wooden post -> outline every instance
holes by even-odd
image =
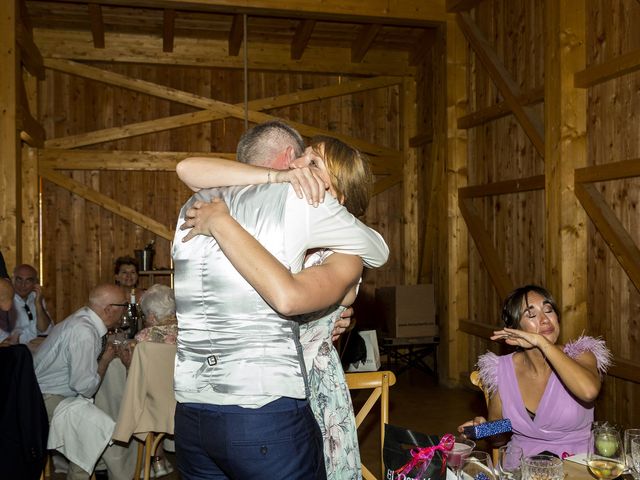
[[[586,11],[585,0],[547,0],[545,7],[546,23],[545,60],[545,197],[547,222],[546,229],[546,284],[561,306],[563,319],[561,341],[577,337],[587,325],[587,239],[586,216],[574,192],[574,173],[576,168],[586,166],[586,90],[574,88],[574,73],[584,69],[586,60],[585,32],[586,24]]]
[[[22,251],[23,261],[38,268],[40,252],[39,235],[39,186],[40,182],[38,172],[38,150],[23,142],[21,152],[21,169],[22,191],[21,195],[22,209]],[[24,87],[32,116],[37,119],[37,94],[38,82],[35,76],[24,73]],[[40,270],[40,278],[45,277]]]
[[[416,284],[418,279],[419,265],[418,218],[418,168],[417,151],[410,146],[410,139],[417,134],[416,82],[413,77],[405,77],[402,87],[402,101],[403,105],[402,122],[402,135],[404,163],[403,174],[403,204],[404,216],[403,259],[404,283],[408,285]]]
[[[467,81],[467,43],[452,14],[447,20],[446,43],[446,125],[446,166],[445,171],[447,186],[442,210],[447,216],[439,223],[446,233],[447,241],[445,246],[441,246],[441,262],[445,262],[447,294],[439,294],[437,298],[447,298],[446,317],[441,316],[440,326],[445,328],[441,335],[442,356],[446,359],[441,364],[448,365],[449,371],[441,373],[441,378],[446,384],[453,385],[459,383],[461,372],[466,371],[468,360],[467,336],[458,331],[459,321],[468,317],[468,233],[458,205],[458,189],[467,185],[467,132],[457,128],[457,119],[464,114],[467,101],[466,85]]]
[[[19,165],[20,147],[19,133],[17,129],[18,91],[21,70],[16,35],[18,0],[9,0],[2,3],[0,7],[0,60],[0,170],[2,174],[0,178],[0,237],[2,244],[2,252],[9,270],[13,269],[17,263],[22,261],[21,240],[21,193],[20,189],[21,182]]]

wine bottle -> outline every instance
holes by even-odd
[[[130,326],[127,332],[128,338],[133,339],[138,331],[139,327],[139,320],[138,309],[136,301],[135,289],[131,289],[130,300],[127,310],[126,315],[128,322]]]

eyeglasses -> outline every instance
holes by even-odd
[[[112,306],[123,307],[128,307],[129,304],[127,303],[111,303],[108,305]]]

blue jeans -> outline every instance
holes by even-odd
[[[243,408],[238,406],[185,403],[177,403],[175,418],[175,438],[177,467],[183,480],[239,479],[289,479],[326,480],[323,451],[322,435],[307,400],[281,398],[258,409]]]

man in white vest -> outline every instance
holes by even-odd
[[[173,246],[176,302],[179,331],[174,383],[176,396],[175,437],[178,468],[184,480],[196,479],[285,478],[326,479],[321,434],[307,400],[308,388],[297,323],[276,313],[234,268],[211,237],[198,235],[185,244],[182,240],[188,232],[177,228]],[[360,256],[366,265],[379,266],[386,261],[389,252],[379,234],[359,222],[330,196],[316,208],[299,199],[289,184],[266,184],[247,187],[231,187],[201,190],[188,201],[181,211],[178,226],[184,222],[186,211],[198,200],[210,201],[215,195],[221,197],[229,207],[231,215],[292,272],[300,271],[307,250],[320,247]],[[303,140],[294,129],[280,122],[269,122],[257,126],[243,135],[238,146],[238,159],[275,168],[287,168],[290,162],[303,154]]]

